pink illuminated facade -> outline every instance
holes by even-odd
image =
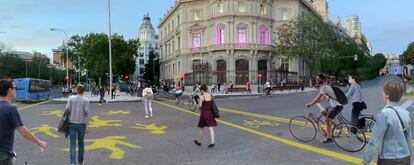
[[[178,0],[161,20],[159,24],[160,34],[160,46],[161,78],[164,84],[183,84],[191,87],[196,80],[209,85],[231,81],[237,87],[243,87],[249,81],[258,86],[259,81],[257,74],[262,74],[261,84],[268,80],[277,85],[282,79],[294,83],[307,76],[306,67],[301,60],[282,61],[274,52],[274,35],[279,26],[300,14],[311,12],[315,12],[308,1],[301,0],[182,0]],[[280,76],[280,69],[285,73],[296,72],[295,76],[286,75]],[[182,76],[184,82],[180,81]]]

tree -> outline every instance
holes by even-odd
[[[76,35],[71,37],[69,44],[70,56],[73,56],[75,66],[77,66],[77,60],[79,60],[79,68],[85,68],[88,72],[89,75],[97,81],[99,78],[106,77],[109,72],[109,54],[108,50],[109,44],[107,35],[103,33],[90,33],[84,36],[80,36]],[[112,47],[112,69],[114,75],[130,75],[134,73],[135,69],[135,62],[136,54],[139,44],[139,40],[131,39],[127,41],[121,36],[116,34],[111,37]],[[106,78],[103,79],[105,83]]]
[[[333,46],[333,41],[335,37],[331,29],[324,21],[313,14],[307,14],[296,18],[292,20],[288,23],[281,26],[277,33],[276,46],[275,50],[277,55],[283,60],[289,60],[294,58],[298,58],[303,60],[308,67],[309,75],[312,76],[316,69],[320,69],[323,57],[327,57],[331,54]]]
[[[150,50],[149,55],[149,59],[147,64],[145,64],[144,76],[143,77],[147,82],[150,81],[155,85],[159,85],[160,71],[160,66],[159,61],[158,54],[152,50]]]
[[[414,55],[414,42],[411,42],[407,47],[407,48],[404,52],[402,58],[403,56],[402,62],[403,60],[403,64],[414,64],[414,60],[412,60],[412,59]]]

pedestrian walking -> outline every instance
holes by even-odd
[[[386,82],[383,88],[383,92],[384,100],[387,104],[376,117],[376,123],[372,132],[372,136],[365,149],[365,154],[363,158],[363,165],[366,165],[370,164],[376,150],[378,151],[378,165],[410,165],[411,147],[411,121],[409,112],[398,104],[402,96],[404,88],[401,84],[394,80]]]
[[[101,87],[99,91],[100,97],[99,101],[99,105],[102,105],[102,102],[106,102],[105,98],[104,100],[105,92],[105,88],[103,87]]]
[[[217,84],[219,94],[221,91],[221,83],[219,82]]]
[[[216,84],[212,83],[211,88],[211,93],[214,93],[215,91],[215,85]]]
[[[305,85],[304,84],[304,80],[300,80],[300,87],[301,91],[304,91]]]
[[[111,99],[115,99],[116,86],[114,85],[111,90]]]
[[[196,82],[195,88],[192,94],[193,98],[197,105],[199,103],[199,99],[201,94],[200,86],[201,87],[199,82]]]
[[[246,84],[246,93],[248,94],[252,94],[251,91],[251,85],[252,85],[250,81],[249,80]]]
[[[12,81],[6,80],[0,80],[0,165],[12,165],[12,160],[15,155],[13,151],[14,139],[14,134],[16,129],[20,133],[22,137],[31,142],[37,144],[40,148],[41,153],[46,149],[47,143],[40,140],[29,131],[24,125],[17,110],[17,107],[10,105],[16,98],[16,87]]]
[[[83,95],[85,88],[83,85],[78,85],[77,89],[77,95],[70,97],[67,103],[66,107],[66,111],[70,112],[69,123],[69,128],[70,150],[70,161],[71,165],[76,165],[76,144],[78,144],[78,164],[82,165],[84,161],[84,135],[88,132],[88,128],[87,124],[88,122],[89,104],[89,100],[85,97]]]
[[[146,89],[145,87],[142,93],[143,94],[142,96],[144,100],[145,112],[145,118],[148,119],[150,115],[151,119],[153,116],[152,107],[153,91],[151,86],[147,86]]]
[[[213,115],[212,104],[213,99],[210,93],[206,92],[208,91],[207,86],[206,84],[203,84],[200,89],[201,89],[202,95],[201,95],[199,104],[200,108],[200,117],[198,125],[199,131],[199,138],[198,140],[194,140],[195,145],[201,146],[202,140],[203,142],[204,127],[208,127],[210,132],[210,139],[211,141],[208,147],[211,148],[215,146],[215,136],[214,127],[218,125]]]
[[[359,84],[359,79],[355,76],[350,75],[348,79],[349,83],[351,84],[349,89],[346,94],[346,97],[350,99],[352,104],[352,112],[351,121],[352,123],[360,128],[362,123],[359,122],[359,117],[362,110],[364,109],[365,105],[363,98],[361,87]],[[357,130],[353,130],[351,131],[355,131]]]

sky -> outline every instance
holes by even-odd
[[[15,50],[32,52],[37,51],[52,56],[52,50],[60,46],[65,38],[63,33],[56,31],[50,31],[50,28],[59,28],[65,30],[69,37],[76,34],[83,35],[92,32],[108,32],[108,13],[107,0],[0,0],[0,41],[8,45],[12,46]],[[392,52],[400,55],[406,48],[409,43],[414,41],[414,15],[411,10],[414,5],[414,0],[328,0],[329,6],[329,14],[333,21],[336,16],[340,16],[343,23],[346,16],[354,15],[358,15],[362,24],[362,31],[367,37],[369,41],[373,46],[373,53],[381,52],[385,53]],[[175,0],[111,0],[112,32],[122,35],[127,39],[136,37],[138,31],[141,24],[143,15],[148,12],[150,14],[152,23],[155,29],[160,19],[172,5]]]

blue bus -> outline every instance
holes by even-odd
[[[48,100],[50,95],[51,81],[47,80],[36,79],[30,78],[17,78],[19,79],[14,79],[14,82],[16,86],[16,99],[17,101],[28,102],[37,102],[41,101]]]

